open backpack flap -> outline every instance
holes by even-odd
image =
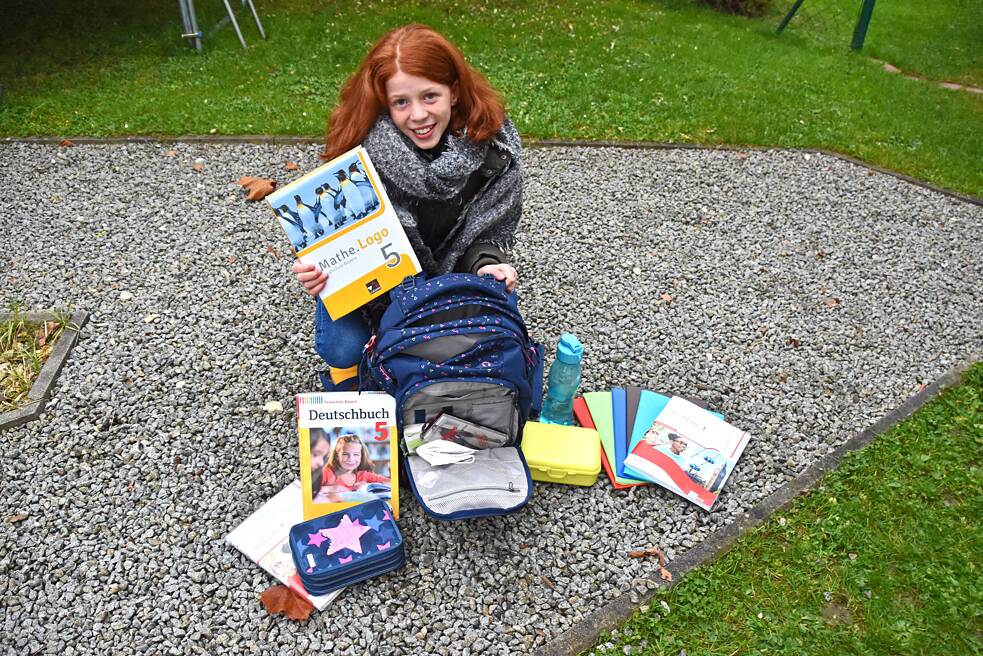
[[[539,411],[542,395],[543,347],[531,340],[518,310],[516,293],[507,293],[504,283],[489,276],[450,274],[427,280],[421,276],[406,281],[391,292],[392,301],[381,320],[376,340],[366,348],[362,366],[374,382],[396,399],[398,427],[407,475],[416,498],[428,514],[442,520],[505,514],[516,511],[528,502],[533,484],[519,446],[525,421]],[[443,413],[506,435],[505,442],[476,451],[473,462],[433,465],[407,449],[405,427],[427,425]]]

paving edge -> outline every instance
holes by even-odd
[[[79,335],[89,316],[86,311],[73,311],[70,316],[68,326],[65,331],[59,338],[52,352],[46,360],[30,390],[28,395],[32,402],[15,410],[0,414],[0,431],[29,422],[39,417],[48,401],[50,392],[58,375],[66,362],[71,351],[78,339]],[[30,322],[52,321],[56,318],[54,312],[27,312],[22,315]],[[3,311],[0,315],[0,321],[11,320],[15,314]]]
[[[836,469],[847,454],[867,446],[881,434],[908,418],[926,403],[934,398],[945,388],[960,382],[966,370],[982,358],[982,353],[953,368],[872,425],[815,462],[756,505],[749,512],[739,515],[734,521],[711,534],[707,539],[667,564],[667,569],[673,574],[673,581],[667,585],[660,584],[657,569],[647,578],[658,583],[652,587],[642,586],[643,590],[623,594],[587,616],[558,637],[535,652],[539,656],[578,654],[594,646],[602,632],[618,627],[627,621],[638,607],[652,599],[660,588],[671,589],[690,571],[713,560],[726,551],[740,538],[752,529],[762,524],[774,513],[789,506],[796,498],[807,493],[828,473]]]
[[[952,198],[977,205],[983,205],[983,198],[977,197],[934,185],[914,177],[872,164],[838,152],[815,148],[749,145],[662,143],[658,142],[622,141],[563,140],[526,138],[522,140],[525,148],[590,147],[665,150],[679,149],[698,150],[747,151],[761,152],[775,150],[827,155],[881,173]],[[186,143],[219,145],[250,144],[299,145],[323,143],[323,136],[261,135],[196,135],[174,136],[152,135],[114,137],[72,137],[68,139],[77,145],[104,145],[138,143]],[[0,143],[21,143],[51,145],[60,145],[63,137],[0,137]]]

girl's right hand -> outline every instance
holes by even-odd
[[[324,287],[328,276],[327,272],[321,271],[317,271],[315,266],[310,264],[304,264],[297,260],[292,266],[291,271],[296,275],[298,280],[309,295],[316,297]]]

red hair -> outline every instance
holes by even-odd
[[[326,147],[321,158],[331,159],[353,148],[364,140],[380,112],[387,109],[385,82],[399,71],[443,84],[457,91],[457,102],[453,107],[448,129],[459,136],[465,127],[470,140],[478,142],[490,140],[500,129],[506,116],[501,96],[482,75],[468,64],[456,46],[435,30],[420,24],[410,24],[389,31],[372,47],[354,74],[346,80],[341,89],[339,102],[330,117],[326,134]]]

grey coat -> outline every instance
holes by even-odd
[[[438,275],[461,269],[461,261],[472,246],[491,245],[504,252],[510,250],[515,240],[515,232],[521,215],[522,189],[521,142],[514,126],[508,118],[492,141],[498,150],[508,155],[506,165],[488,180],[462,209],[457,225],[450,240],[437,258],[420,236],[415,208],[420,200],[445,200],[454,198],[464,187],[471,174],[484,162],[490,146],[488,142],[474,143],[464,135],[458,137],[448,133],[446,150],[429,162],[391,120],[387,113],[382,113],[363,142],[381,178],[391,202],[425,272],[429,275]]]

